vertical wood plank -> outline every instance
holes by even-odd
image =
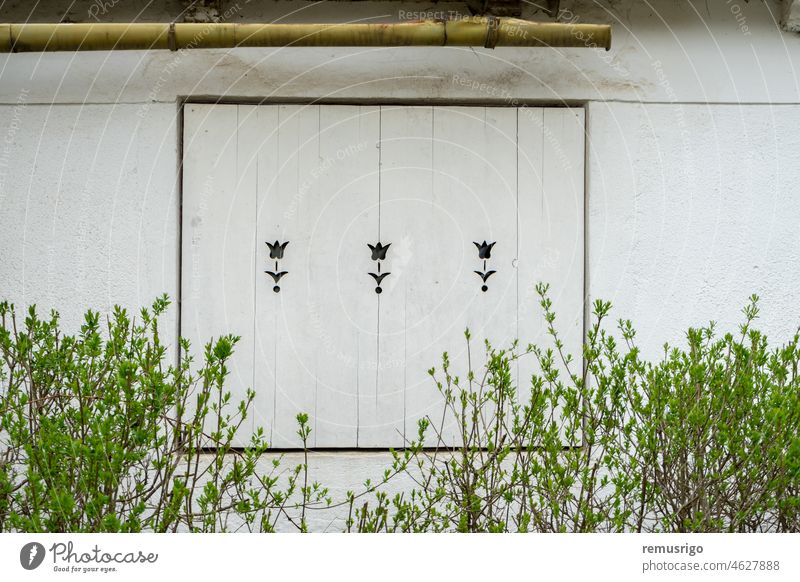
[[[212,338],[228,333],[242,336],[229,366],[230,372],[226,385],[234,402],[244,399],[247,389],[253,386],[253,277],[255,224],[252,218],[255,208],[255,166],[239,155],[240,140],[244,137],[239,132],[239,112],[236,105],[186,105],[184,113],[184,172],[182,226],[182,276],[181,333],[191,341],[196,359],[201,359],[203,345]],[[237,435],[235,444],[240,445],[249,439],[252,428],[252,415]]]
[[[375,376],[374,388],[360,395],[359,446],[371,447],[402,446],[406,440],[405,425],[408,349],[416,350],[420,347],[407,342],[407,331],[410,325],[419,324],[408,320],[409,306],[416,307],[409,299],[409,291],[419,276],[419,258],[424,246],[436,244],[426,240],[424,235],[430,235],[430,222],[428,214],[432,189],[431,161],[432,157],[432,107],[382,107],[380,133],[380,218],[379,239],[371,243],[392,244],[381,266],[381,273],[391,273],[381,284],[382,293],[378,295],[378,366]],[[370,272],[378,273],[376,261],[372,261]]]
[[[435,222],[442,224],[447,216],[457,229],[444,240],[437,240],[436,245],[452,245],[449,253],[434,253],[427,262],[438,276],[442,276],[448,285],[448,293],[427,309],[431,312],[431,326],[438,331],[431,348],[420,353],[414,368],[423,368],[423,358],[438,358],[441,352],[448,351],[452,368],[467,388],[470,361],[476,377],[479,381],[485,370],[485,339],[498,349],[507,347],[517,335],[517,273],[515,267],[517,255],[516,115],[514,109],[462,107],[440,108],[434,110],[433,160],[435,201],[442,214]],[[409,393],[409,419],[414,425],[421,414],[445,419],[443,438],[446,444],[458,444],[460,438],[454,417],[440,414],[441,398],[420,381]],[[481,261],[476,244],[485,242],[492,245],[489,260]],[[492,423],[494,411],[489,405],[481,422]],[[471,357],[468,357],[465,330],[469,328]],[[495,271],[484,281],[475,271],[485,273]],[[422,295],[416,299],[424,304],[428,300]],[[479,389],[475,382],[471,389]],[[430,363],[440,368],[439,362]]]
[[[564,352],[573,356],[572,372],[580,373],[582,362],[583,323],[584,233],[584,112],[578,108],[519,110],[520,194],[520,254],[531,256],[530,260],[520,262],[520,336],[524,343],[537,343],[543,346],[553,345],[548,337],[535,290],[536,282],[550,283],[549,295],[557,316],[556,327],[564,344]],[[538,370],[534,361],[529,359],[520,363],[520,398],[527,399],[530,394],[530,376]],[[566,376],[568,371],[561,365],[561,375]]]
[[[308,221],[310,232],[310,289],[311,327],[317,362],[315,444],[319,447],[358,447],[358,395],[373,386],[377,364],[377,299],[367,273],[370,268],[370,252],[366,243],[377,239],[378,221],[378,162],[379,108],[369,106],[337,106],[320,108],[319,160],[310,177],[318,186],[309,198],[309,212],[315,217]]]
[[[553,260],[553,256],[545,255],[539,247],[541,234],[544,224],[544,188],[543,184],[544,144],[543,138],[544,108],[526,108],[518,111],[518,170],[519,196],[518,209],[519,233],[518,242],[521,259],[518,264],[519,284],[519,294],[518,315],[520,344],[523,348],[532,343],[540,345],[547,340],[545,322],[539,306],[539,299],[535,289],[538,282],[542,281],[544,265]],[[521,404],[530,400],[532,375],[540,371],[531,355],[518,361],[518,398]]]
[[[295,448],[301,446],[296,415],[301,412],[313,417],[316,380],[314,347],[305,335],[309,327],[309,229],[306,223],[308,202],[304,179],[318,152],[318,107],[292,106],[261,107],[266,111],[259,119],[263,135],[275,134],[274,138],[261,146],[259,154],[258,243],[261,260],[256,282],[256,314],[262,350],[256,360],[256,390],[263,394],[263,409],[272,412],[271,441],[275,448]],[[271,259],[267,242],[287,243],[282,259]],[[276,282],[267,272],[289,272]],[[272,122],[271,128],[262,122]]]
[[[565,343],[580,362],[583,337],[584,292],[584,211],[585,207],[584,182],[584,110],[580,108],[549,108],[545,110],[545,137],[544,166],[547,170],[544,182],[547,228],[543,230],[539,245],[546,255],[559,254],[561,261],[546,261],[543,270],[545,279],[553,281],[551,291],[554,307],[560,316],[561,330]]]
[[[256,145],[257,173],[257,209],[251,220],[256,224],[256,239],[255,243],[256,261],[254,270],[255,282],[255,316],[254,377],[255,403],[254,418],[255,426],[263,428],[270,444],[274,444],[274,436],[277,375],[278,317],[277,298],[272,297],[272,281],[265,271],[273,270],[274,264],[269,258],[269,251],[265,241],[274,242],[278,235],[266,224],[275,215],[266,202],[274,195],[275,183],[279,167],[278,151],[279,121],[279,106],[257,107],[255,120],[251,121],[261,137]]]

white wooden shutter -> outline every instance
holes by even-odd
[[[442,352],[449,352],[454,370],[466,377],[465,327],[473,332],[473,362],[482,362],[484,336],[500,347],[519,336],[523,344],[544,339],[534,284],[548,280],[569,351],[579,358],[583,316],[583,109],[557,108],[411,107],[400,106],[186,105],[184,143],[182,333],[198,344],[213,335],[235,333],[242,336],[229,387],[239,399],[250,385],[256,390],[255,411],[239,441],[246,442],[254,426],[264,426],[274,447],[299,447],[295,417],[301,410],[311,416],[312,447],[396,447],[415,437],[418,419],[428,415],[438,424],[442,411],[441,398],[426,370],[440,366]],[[381,267],[381,293],[376,293],[377,264],[367,244],[391,244]],[[533,363],[527,360],[517,370],[521,396],[525,398]],[[289,242],[276,266],[265,243]],[[474,242],[495,243],[485,267]],[[265,271],[288,272],[277,285]],[[484,283],[475,272],[496,271]]]

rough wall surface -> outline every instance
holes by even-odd
[[[682,340],[684,328],[714,320],[725,330],[735,330],[748,297],[755,292],[762,298],[760,324],[775,341],[789,339],[800,323],[797,307],[798,263],[800,259],[800,201],[797,196],[800,170],[796,161],[800,155],[800,106],[696,105],[662,105],[591,103],[588,109],[587,285],[590,299],[601,298],[612,300],[618,317],[631,318],[639,330],[640,345],[651,355],[657,354],[664,341]]]
[[[73,328],[86,307],[104,310],[116,302],[132,307],[148,303],[160,291],[177,296],[179,261],[179,98],[363,101],[587,104],[587,299],[608,298],[616,305],[615,316],[635,320],[642,345],[652,356],[665,340],[681,342],[684,327],[717,319],[722,329],[732,329],[749,294],[762,295],[762,326],[775,340],[784,340],[798,326],[797,291],[800,286],[800,198],[795,194],[800,180],[800,87],[796,72],[800,63],[800,36],[779,29],[779,2],[676,2],[653,9],[650,4],[631,0],[604,4],[562,2],[562,18],[614,23],[614,49],[608,53],[593,50],[351,49],[308,49],[5,55],[0,56],[0,289],[0,297],[60,310]],[[402,19],[398,10],[419,11],[421,4],[359,2],[331,9],[306,2],[242,4],[240,19],[273,20],[294,11],[286,21],[352,20],[362,18]],[[387,454],[336,453],[318,461],[316,478],[342,491],[377,475],[391,462]],[[107,6],[106,20],[134,20],[130,5],[75,3],[72,16],[86,21],[92,6]],[[7,5],[7,20],[24,20],[24,2]],[[461,3],[439,4],[436,9],[465,10]],[[164,20],[166,15],[149,11],[141,19]]]
[[[132,309],[148,304],[161,292],[177,298],[178,272],[178,233],[179,215],[176,105],[156,105],[143,117],[138,117],[136,105],[31,105],[24,100],[0,110],[0,295],[20,305],[37,304],[44,313],[57,307],[68,327],[75,330],[86,307],[105,310],[117,303]]]

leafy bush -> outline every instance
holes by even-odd
[[[596,301],[581,366],[564,353],[545,284],[537,287],[553,346],[498,349],[485,343],[485,364],[477,370],[470,366],[459,378],[445,353],[441,369],[431,371],[448,409],[437,426],[428,418],[420,423],[418,439],[403,451],[394,452],[393,471],[408,473],[418,486],[391,499],[380,491],[370,503],[351,503],[349,531],[440,531],[637,532],[800,531],[798,518],[800,474],[800,394],[798,336],[780,348],[769,350],[766,337],[751,326],[758,313],[756,295],[744,310],[745,320],[738,335],[716,336],[714,325],[688,331],[686,350],[665,345],[662,359],[651,363],[641,359],[630,320],[617,323],[622,344],[603,326],[612,306]],[[513,363],[521,357],[534,357],[539,370],[531,379],[531,398],[521,400],[512,379]],[[457,420],[457,442],[449,442],[443,435],[448,416]],[[431,429],[438,443],[432,450],[421,445]]]
[[[78,335],[62,335],[56,312],[43,320],[32,307],[21,326],[12,305],[0,303],[0,531],[274,531],[278,526],[308,531],[308,511],[335,507],[347,513],[345,531],[509,531],[574,532],[800,531],[800,395],[798,335],[781,347],[770,349],[766,337],[752,327],[758,313],[756,296],[744,310],[744,322],[737,334],[717,335],[714,325],[687,331],[685,349],[667,346],[656,362],[641,357],[631,321],[619,321],[613,333],[606,328],[611,305],[598,300],[580,359],[565,353],[545,285],[538,287],[552,345],[497,348],[486,341],[482,363],[473,366],[472,336],[466,331],[469,366],[458,375],[446,353],[431,375],[444,400],[444,414],[420,421],[416,438],[392,454],[392,465],[374,482],[367,479],[363,489],[335,502],[321,484],[309,481],[307,447],[299,464],[285,469],[281,457],[266,456],[268,445],[260,428],[245,448],[233,447],[235,434],[248,415],[254,395],[250,390],[244,402],[233,402],[224,387],[237,336],[224,336],[205,345],[203,362],[195,366],[186,340],[180,340],[180,354],[170,354],[160,339],[158,321],[170,303],[162,296],[135,321],[118,307],[106,321],[90,310]],[[513,374],[519,358],[533,358],[537,372],[525,380],[531,395],[522,397]],[[415,485],[392,497],[385,485],[402,474]],[[310,432],[307,415],[300,413],[298,434],[307,443]]]
[[[247,416],[254,394],[250,390],[245,401],[234,404],[223,388],[228,362],[239,338],[227,335],[205,345],[203,366],[191,374],[188,342],[181,340],[181,357],[177,365],[168,365],[167,349],[160,339],[158,319],[170,304],[165,295],[154,303],[151,310],[142,309],[138,323],[119,307],[105,323],[96,312],[88,311],[78,336],[61,335],[57,312],[42,320],[32,306],[21,329],[13,305],[0,305],[0,531],[134,532],[139,531],[225,531],[232,526],[271,531],[279,519],[287,519],[304,529],[304,510],[294,516],[291,498],[302,482],[307,483],[305,464],[295,467],[279,488],[276,474],[258,475],[256,468],[268,447],[260,430],[242,451],[232,447],[234,435]],[[308,502],[320,502],[326,493],[318,486],[304,485],[302,497]]]

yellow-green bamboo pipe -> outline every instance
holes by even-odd
[[[117,23],[0,24],[0,52],[21,52],[166,49],[173,50],[203,48],[314,46],[338,46],[345,47],[378,46],[462,46],[568,47],[611,48],[611,31],[609,25],[587,24],[541,23],[509,18],[471,18],[449,21],[424,21],[388,24],[289,24],[177,23],[173,24]]]

